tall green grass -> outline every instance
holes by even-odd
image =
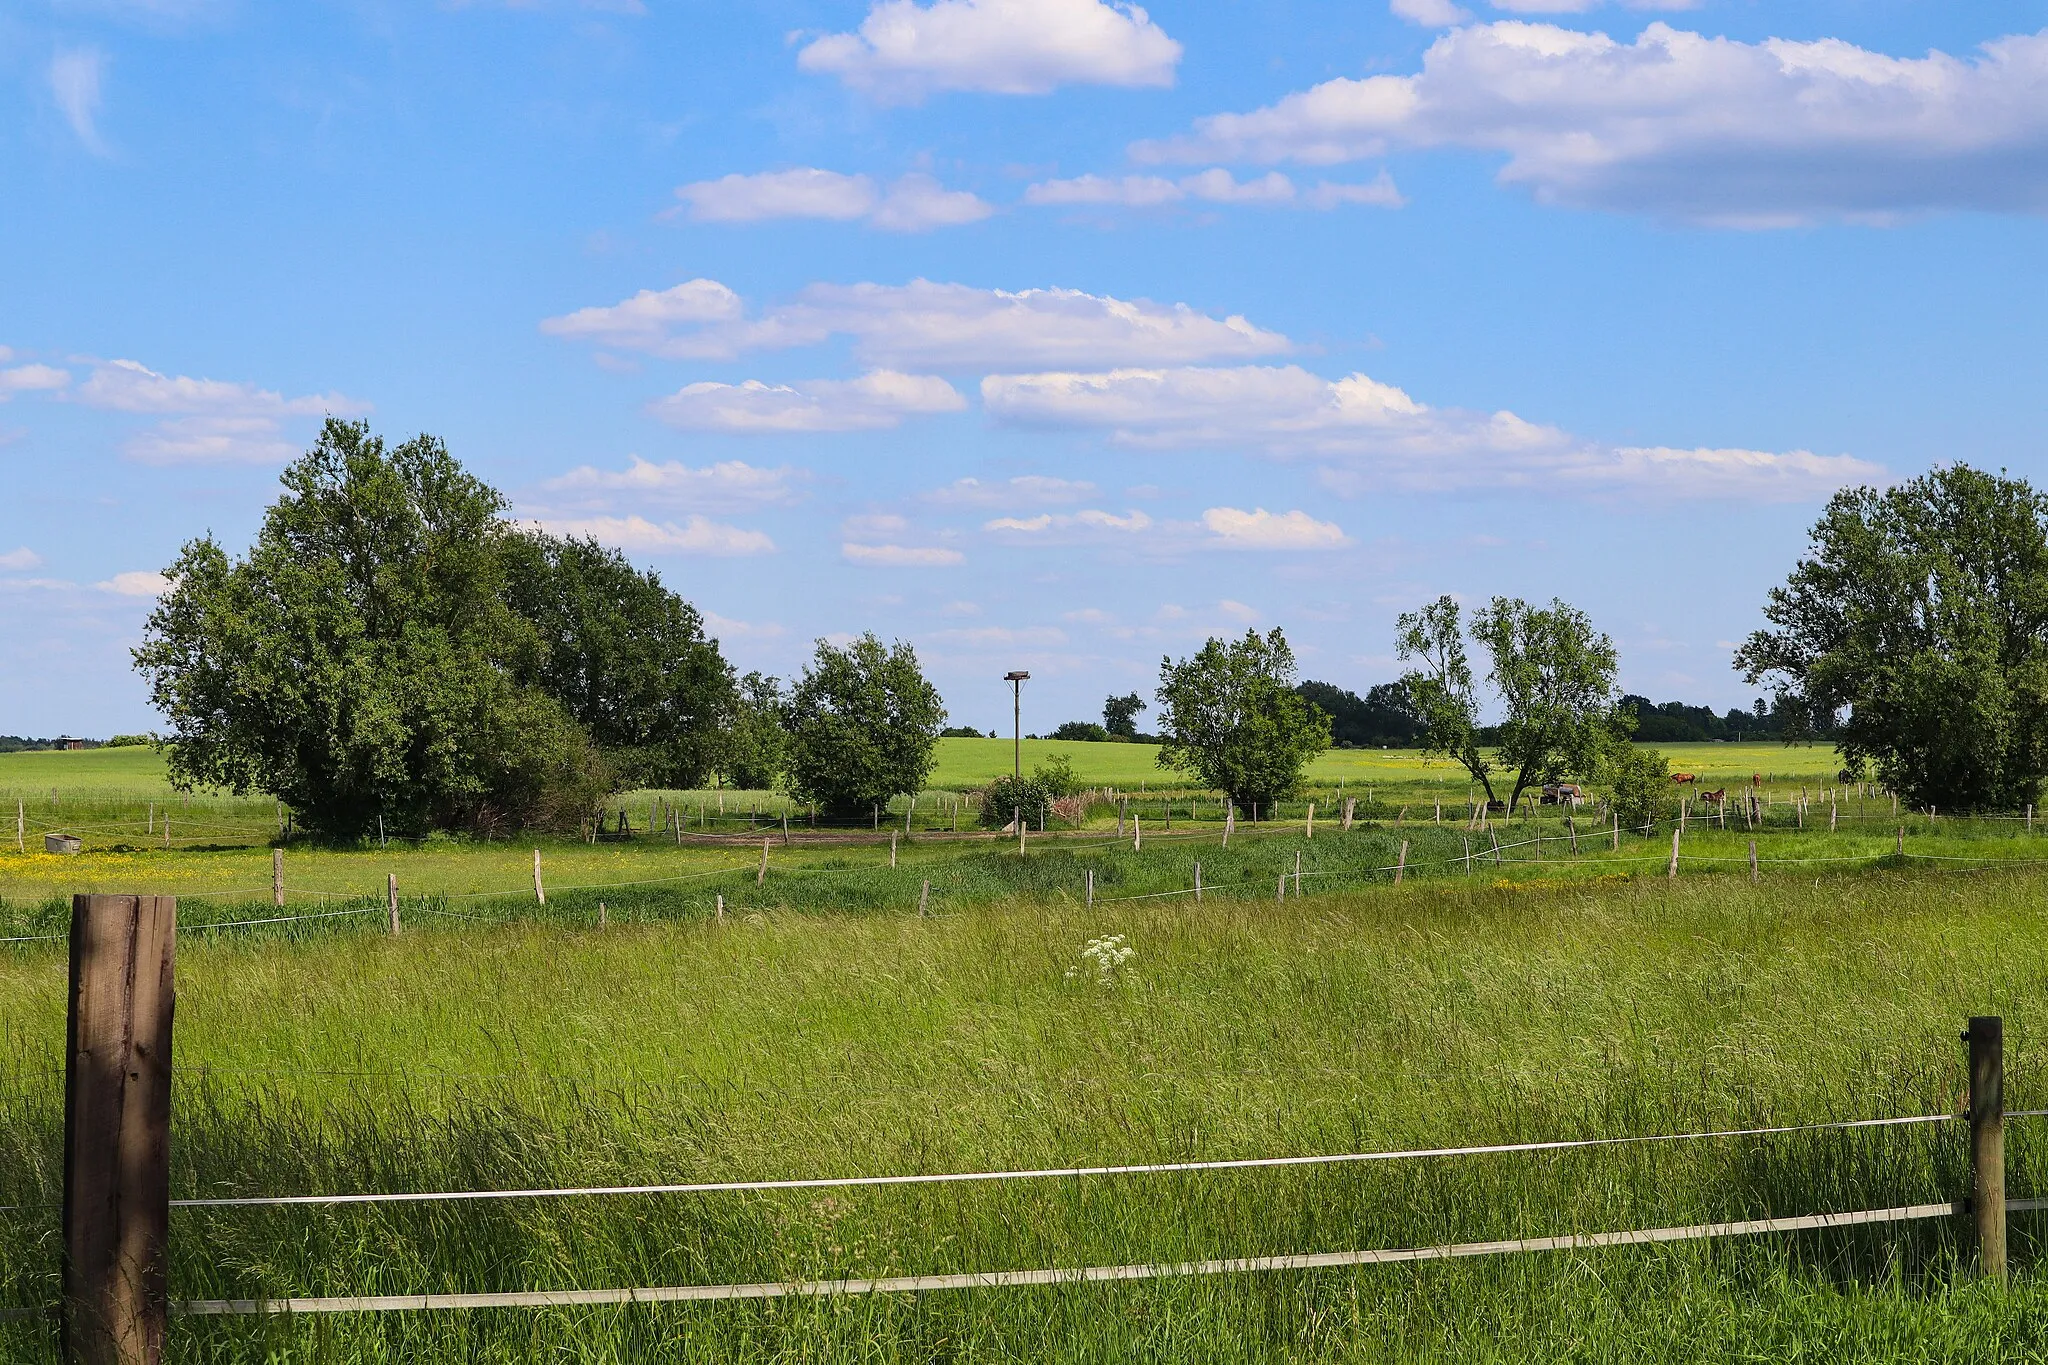
[[[490,925],[423,920],[401,937],[181,938],[174,1177],[179,1195],[507,1187],[1125,1163],[1682,1131],[1955,1110],[1964,1083],[1956,1029],[1973,1012],[2007,1016],[2011,1106],[2048,1105],[2035,1013],[2048,977],[2041,872],[2021,868],[1965,877],[1879,869],[1848,876],[1519,883],[1475,875],[1310,897],[1076,903],[1072,857],[1029,855],[1048,883],[930,917],[739,901],[725,920]],[[1393,1164],[977,1186],[310,1210],[183,1211],[175,1215],[173,1290],[179,1297],[663,1284],[1119,1262],[1404,1245],[1955,1199],[1966,1183],[1961,1131],[1953,1125]],[[2019,1359],[2046,1349],[2030,1214],[2014,1218],[2021,1281],[2003,1297],[1967,1283],[1960,1228],[1938,1225],[1435,1266],[836,1302],[178,1323],[171,1353],[178,1360],[944,1359],[1427,1360]],[[0,956],[0,1204],[47,1204],[59,1189],[63,959],[41,950]],[[44,1302],[55,1286],[54,1214],[34,1207],[0,1216],[0,1304]],[[2039,1121],[2015,1120],[2010,1137],[2014,1197],[2041,1192]],[[1079,949],[1113,932],[1137,950],[1121,977],[1105,986]],[[40,1327],[0,1328],[0,1354],[50,1359]],[[1265,867],[1277,849],[1246,840],[1242,856]]]

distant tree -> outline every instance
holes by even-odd
[[[1268,804],[1297,790],[1309,760],[1330,746],[1330,718],[1294,690],[1296,663],[1282,632],[1277,627],[1263,638],[1251,630],[1236,643],[1211,638],[1192,658],[1178,662],[1163,658],[1158,691],[1162,742],[1157,765],[1193,775],[1203,786],[1222,790],[1238,805]]]
[[[1490,802],[1497,799],[1490,779],[1494,763],[1481,746],[1478,695],[1465,647],[1460,605],[1453,597],[1445,595],[1415,612],[1402,615],[1397,622],[1397,657],[1420,664],[1400,679],[1422,728],[1418,737],[1423,751],[1459,763],[1484,789]]]
[[[1754,632],[1736,654],[1735,665],[1750,682],[1772,684],[1788,741],[1830,732],[1852,769],[1867,765],[1911,804],[1955,810],[2010,809],[2038,799],[2048,764],[2048,498],[2023,481],[1955,464],[1885,490],[1867,487],[1837,492],[1810,533],[1810,547],[1782,587],[1771,590],[1764,613],[1773,628]]]
[[[693,788],[706,783],[739,701],[732,672],[693,606],[663,585],[657,573],[636,569],[621,553],[589,539],[561,539],[531,531],[506,536],[506,601],[536,632],[541,646],[531,666],[516,670],[519,677],[560,700],[602,749],[627,785]]]
[[[1600,770],[1609,788],[1611,807],[1618,824],[1625,829],[1638,829],[1664,819],[1672,802],[1668,760],[1657,750],[1626,743],[1608,746]]]
[[[1341,745],[1406,747],[1415,743],[1422,727],[1405,684],[1398,682],[1377,684],[1362,698],[1350,690],[1320,681],[1305,681],[1295,690],[1332,717],[1332,738]]]
[[[783,711],[789,746],[785,783],[792,794],[838,815],[865,814],[871,806],[922,788],[930,771],[945,711],[936,688],[924,677],[913,649],[902,641],[887,648],[870,632],[842,649],[818,640],[813,660],[793,685]]]
[[[152,734],[142,733],[113,734],[105,743],[105,747],[112,748],[149,746],[155,742],[155,738]]]
[[[741,789],[764,790],[776,787],[787,763],[788,738],[783,723],[783,697],[778,679],[752,670],[740,680],[737,699],[723,742],[719,767],[730,784]]]
[[[1611,743],[1628,735],[1629,717],[1616,706],[1617,655],[1609,637],[1595,630],[1586,614],[1554,598],[1547,608],[1535,608],[1520,600],[1496,597],[1474,617],[1473,632],[1492,657],[1489,677],[1504,710],[1496,750],[1502,764],[1515,770],[1510,808],[1526,788],[1593,774]]]
[[[949,727],[943,728],[940,732],[940,738],[984,738],[983,733],[976,728],[970,727]],[[992,731],[985,737],[992,738],[996,737]]]
[[[1147,704],[1136,692],[1122,696],[1111,697],[1106,700],[1103,711],[1103,728],[1108,735],[1128,739],[1135,738],[1138,733],[1136,726],[1136,717],[1147,709]]]
[[[423,436],[390,450],[362,424],[328,420],[314,448],[284,472],[282,497],[267,511],[254,547],[237,561],[210,537],[189,542],[167,574],[175,586],[158,601],[134,658],[169,729],[166,760],[173,783],[269,792],[289,804],[308,828],[346,838],[385,824],[411,830],[577,824],[612,786],[612,775],[589,735],[562,703],[534,682],[544,651],[535,629],[507,602],[507,527],[499,494],[463,470],[439,441]]]
[[[1459,762],[1485,789],[1489,800],[1499,799],[1490,779],[1497,767],[1515,774],[1506,800],[1511,807],[1528,786],[1592,775],[1610,745],[1628,733],[1631,716],[1619,709],[1615,694],[1616,653],[1609,638],[1595,631],[1585,614],[1558,600],[1540,609],[1519,600],[1496,597],[1474,617],[1471,633],[1489,653],[1489,680],[1502,708],[1502,720],[1484,735],[1478,722],[1479,698],[1465,647],[1459,605],[1446,595],[1398,621],[1397,653],[1424,665],[1402,678],[1423,725],[1423,748]]]
[[[1052,740],[1067,742],[1108,742],[1111,738],[1110,732],[1103,726],[1083,721],[1070,721],[1059,726],[1049,736]]]

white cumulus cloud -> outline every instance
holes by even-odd
[[[1076,513],[1043,513],[1029,517],[1003,517],[991,519],[983,524],[983,529],[990,532],[1019,534],[1034,537],[1056,532],[1091,531],[1134,533],[1145,531],[1153,525],[1152,518],[1142,511],[1134,509],[1121,516],[1100,509],[1085,509]]]
[[[728,359],[745,352],[810,346],[847,336],[859,360],[884,367],[1020,369],[1043,366],[1189,363],[1277,354],[1293,349],[1287,337],[1255,327],[1241,316],[1217,318],[1180,304],[1164,305],[1058,288],[995,290],[920,280],[905,285],[816,283],[751,318],[744,316],[737,296],[717,281],[695,280],[660,293],[645,291],[614,306],[585,308],[541,323],[545,333],[673,359]]]
[[[68,371],[42,364],[25,364],[0,371],[0,402],[9,401],[15,394],[27,392],[48,392],[64,389],[70,382],[72,377]]]
[[[1352,204],[1396,208],[1407,203],[1384,168],[1373,181],[1362,183],[1322,182],[1302,193],[1290,178],[1276,171],[1240,182],[1227,169],[1213,168],[1176,180],[1154,175],[1099,176],[1091,174],[1034,183],[1025,189],[1025,203],[1040,206],[1111,206],[1143,208],[1182,203],[1192,200],[1214,203],[1299,207],[1326,210]]]
[[[1227,507],[1214,507],[1203,512],[1201,520],[1218,548],[1277,551],[1320,550],[1338,548],[1350,542],[1337,524],[1317,520],[1301,509],[1275,514],[1260,507],[1251,511]]]
[[[947,486],[923,495],[927,502],[943,506],[980,507],[1059,506],[1087,500],[1098,491],[1095,483],[1037,475],[1022,475],[1005,480],[987,481],[972,477],[964,477]]]
[[[170,590],[173,585],[172,580],[159,573],[151,571],[128,571],[115,574],[112,578],[95,584],[96,589],[117,595],[131,597],[157,597]]]
[[[868,544],[845,542],[841,547],[843,557],[850,563],[867,566],[888,567],[943,567],[960,564],[965,558],[959,551],[947,547],[907,546],[895,544]]]
[[[1099,430],[1126,447],[1161,450],[1225,446],[1318,463],[1327,486],[1351,496],[1391,488],[1444,491],[1526,488],[1569,494],[1647,488],[1689,496],[1795,501],[1819,498],[1846,484],[1888,481],[1882,467],[1846,455],[1604,446],[1511,413],[1432,408],[1399,388],[1356,373],[1331,381],[1297,366],[1239,366],[990,375],[981,382],[984,408],[1005,422]]]
[[[28,547],[24,546],[11,551],[0,553],[0,570],[13,571],[25,571],[40,567],[44,562],[42,556]]]
[[[894,428],[906,415],[927,415],[963,410],[967,401],[942,378],[877,369],[850,381],[815,380],[786,385],[750,380],[735,384],[708,381],[693,383],[649,405],[649,410],[662,421],[677,428],[745,433],[828,432]]]
[[[979,221],[994,212],[991,206],[971,192],[948,190],[929,174],[912,173],[899,178],[883,192],[867,174],[845,174],[814,168],[800,168],[785,171],[729,175],[680,187],[676,192],[692,221],[741,224],[780,219],[862,220],[885,230],[915,232]]]
[[[588,537],[623,550],[660,554],[681,554],[717,557],[740,557],[774,552],[776,546],[767,534],[714,521],[702,515],[691,515],[679,522],[657,523],[638,515],[543,519],[538,523],[554,535]]]
[[[246,383],[161,374],[133,360],[118,359],[95,364],[86,380],[68,394],[69,400],[91,407],[124,413],[162,415],[165,420],[127,440],[124,448],[129,457],[148,464],[262,464],[283,462],[299,448],[284,436],[284,420],[330,414],[343,415],[364,411],[368,405],[338,393],[291,396]]]
[[[951,90],[1036,95],[1073,83],[1147,88],[1171,86],[1182,49],[1136,5],[1087,0],[940,0],[925,6],[909,0],[879,0],[856,32],[818,37],[802,48],[797,59],[802,70],[837,76],[846,86],[882,103],[915,103],[931,92]]]
[[[611,506],[621,502],[701,511],[722,512],[794,501],[799,486],[810,478],[808,472],[788,466],[760,467],[736,460],[695,467],[674,460],[655,464],[634,454],[624,470],[601,470],[593,466],[581,466],[540,486],[551,502],[563,505]]]
[[[2038,213],[2048,208],[2048,33],[2001,37],[1969,56],[1892,57],[1836,39],[1741,42],[1650,23],[1632,42],[1535,22],[1505,21],[1454,29],[1433,41],[1416,74],[1334,79],[1255,111],[1202,117],[1188,135],[1132,147],[1139,161],[1333,164],[1404,148],[1458,147],[1505,155],[1500,179],[1529,188],[1539,200],[1734,226],[1767,227],[1830,219],[1874,221],[1934,208]]]
[[[1412,23],[1427,27],[1446,27],[1464,22],[1473,16],[1450,0],[1390,0],[1389,12]]]

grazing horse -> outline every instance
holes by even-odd
[[[1695,774],[1688,772],[1679,772],[1670,774],[1670,779],[1676,784],[1686,785],[1695,784],[1698,780]]]
[[[1711,805],[1721,805],[1726,795],[1726,787],[1721,789],[1709,791],[1703,790],[1699,792],[1699,798],[1703,803]]]

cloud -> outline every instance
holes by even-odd
[[[1334,79],[1256,111],[1205,116],[1188,135],[1131,148],[1139,161],[1334,164],[1405,148],[1458,147],[1506,155],[1501,181],[1528,187],[1541,202],[1628,211],[1727,226],[1770,227],[1833,219],[1879,221],[1920,210],[1955,209],[2038,213],[2048,209],[2048,33],[1999,37],[1966,60],[1937,51],[1920,58],[1895,58],[1838,40],[1741,42],[1650,24],[1631,42],[1544,24],[1506,21],[1451,30],[1431,43],[1416,74]]]
[[[898,426],[904,416],[946,413],[964,409],[967,401],[942,378],[877,369],[851,381],[813,380],[791,385],[770,385],[754,379],[736,385],[709,381],[694,383],[649,405],[650,412],[669,425],[684,429],[753,433],[821,432],[886,429]]]
[[[625,470],[603,470],[584,465],[540,485],[559,504],[604,507],[625,499],[637,504],[716,512],[792,502],[798,486],[810,477],[807,471],[785,466],[766,469],[735,460],[695,468],[674,460],[657,464],[633,454]]]
[[[81,144],[94,155],[105,156],[108,152],[95,123],[102,98],[102,79],[105,63],[104,55],[95,48],[59,50],[53,57],[48,70],[48,80],[53,97]]]
[[[1646,489],[1687,496],[1792,501],[1812,500],[1848,484],[1888,481],[1882,467],[1844,455],[1604,446],[1502,410],[1491,413],[1430,407],[1396,387],[1357,373],[1332,381],[1293,365],[992,375],[982,380],[983,407],[1001,422],[1101,430],[1119,444],[1139,449],[1248,448],[1274,457],[1316,460],[1327,487],[1354,496],[1393,486],[1414,491],[1529,489],[1577,493]]]
[[[1099,490],[1092,482],[1068,480],[1047,476],[1025,475],[988,483],[973,477],[964,477],[945,487],[925,494],[924,501],[941,506],[981,507],[1059,506],[1086,500]]]
[[[156,427],[132,436],[123,448],[132,459],[149,464],[275,464],[296,455],[298,447],[282,435],[284,419],[367,412],[369,405],[336,392],[290,397],[251,384],[162,374],[130,359],[96,362],[86,380],[67,395],[67,400],[106,411],[167,415]]]
[[[197,416],[165,419],[152,428],[131,436],[123,445],[124,452],[139,463],[158,466],[197,464],[223,465],[284,463],[299,453],[299,446],[283,438],[278,420],[263,416]]]
[[[99,590],[127,597],[158,597],[173,586],[171,579],[153,571],[128,571],[115,574],[112,578],[93,585]]]
[[[908,0],[879,0],[856,32],[819,36],[799,51],[798,66],[805,71],[835,75],[848,87],[882,103],[916,103],[933,91],[959,90],[1004,94],[1045,94],[1065,83],[1157,88],[1171,85],[1182,48],[1134,4],[1109,4],[1096,0],[942,0],[925,7]]]
[[[1472,15],[1449,0],[1390,0],[1389,8],[1391,13],[1410,22],[1427,27],[1445,27],[1466,22]]]
[[[1237,181],[1227,169],[1213,168],[1175,181],[1149,174],[1107,178],[1091,174],[1064,180],[1049,180],[1026,187],[1025,203],[1040,206],[1114,206],[1143,208],[1183,203],[1191,199],[1214,203],[1301,207],[1323,210],[1354,204],[1398,208],[1407,203],[1384,168],[1371,183],[1321,182],[1303,194],[1287,176],[1275,171],[1253,180]]]
[[[69,384],[72,377],[68,371],[41,364],[27,364],[0,371],[0,402],[6,402],[17,393],[60,390]],[[7,355],[0,355],[0,361],[7,359]]]
[[[1038,538],[1048,533],[1090,531],[1128,534],[1142,532],[1152,527],[1152,518],[1142,511],[1134,509],[1121,516],[1099,509],[1088,509],[1072,514],[1043,513],[1030,517],[1000,517],[985,522],[982,529],[994,533],[1007,533]]]
[[[942,567],[961,564],[965,557],[957,550],[941,547],[915,547],[892,544],[866,544],[846,542],[841,547],[843,557],[850,563],[867,566],[890,567]]]
[[[693,221],[737,224],[791,218],[848,221],[864,220],[885,230],[915,232],[974,222],[991,215],[993,208],[971,192],[947,190],[930,175],[915,172],[897,179],[884,195],[865,174],[846,175],[813,167],[749,175],[735,174],[681,186],[676,192]]]
[[[751,622],[725,617],[713,612],[705,611],[703,617],[707,631],[717,637],[724,638],[770,639],[779,637],[786,632],[781,624],[773,622]]]
[[[867,363],[888,367],[1019,369],[1066,365],[1170,364],[1271,355],[1293,349],[1286,336],[1256,328],[1241,316],[1212,317],[1180,304],[1168,306],[1059,288],[1006,291],[916,280],[904,285],[815,283],[755,318],[745,318],[738,297],[720,283],[698,279],[660,293],[645,291],[615,306],[586,308],[541,323],[544,333],[675,359],[729,359],[745,352],[818,345],[839,336],[852,338],[855,356]]]
[[[545,530],[561,536],[588,537],[624,550],[648,553],[735,557],[772,553],[777,548],[767,534],[717,522],[701,515],[690,515],[681,522],[656,523],[637,515],[554,519],[542,518],[538,524]]]
[[[1332,550],[1350,543],[1340,528],[1334,523],[1319,521],[1300,510],[1277,514],[1258,508],[1248,512],[1228,506],[1206,509],[1200,518],[1219,548],[1268,551]]]
[[[44,562],[41,556],[30,548],[23,546],[11,551],[0,553],[0,570],[11,571],[25,571],[40,567]]]

